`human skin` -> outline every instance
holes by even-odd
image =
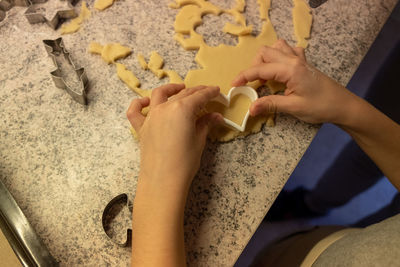
[[[139,136],[141,155],[140,171],[134,204],[133,217],[132,266],[182,266],[186,265],[183,235],[183,216],[186,199],[191,182],[199,167],[201,156],[209,129],[215,124],[221,123],[223,119],[220,114],[214,113],[203,115],[205,105],[219,94],[219,88],[202,86],[186,89],[180,84],[169,84],[153,90],[151,101],[147,98],[133,100],[126,115]],[[150,109],[146,117],[142,115],[141,110],[150,104]]]
[[[200,165],[201,156],[209,130],[214,125],[223,122],[222,116],[216,113],[201,115],[206,104],[219,94],[219,88],[202,86],[186,89],[181,85],[172,84],[155,89],[152,95],[151,101],[147,98],[133,100],[127,112],[127,117],[139,135],[141,154],[140,170],[134,203],[133,217],[132,266],[186,266],[183,232],[183,213],[190,184]],[[274,80],[285,83],[287,88],[283,95],[273,95],[261,97],[250,106],[251,116],[273,112],[284,112],[310,123],[334,123],[349,133],[397,188],[400,189],[400,126],[391,120],[368,103],[306,63],[303,49],[290,47],[285,41],[279,41],[272,47],[264,47],[260,50],[251,67],[239,74],[233,82],[233,86],[239,86],[254,80]],[[147,117],[142,115],[141,110],[146,106],[151,106]]]
[[[259,52],[250,68],[241,72],[232,83],[233,86],[239,86],[254,80],[268,80],[272,79],[286,84],[287,88],[283,95],[272,95],[259,98],[250,107],[251,116],[273,112],[282,112],[290,114],[301,120],[311,123],[331,123],[335,124],[351,135],[357,143],[390,180],[395,187],[400,191],[400,126],[363,99],[355,95],[345,88],[307,63],[304,54],[304,49],[290,47],[284,40],[280,40],[271,47],[263,47]]]

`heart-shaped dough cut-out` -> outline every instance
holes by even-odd
[[[250,104],[255,101],[258,97],[258,95],[256,91],[252,88],[247,86],[242,86],[238,87],[234,87],[229,90],[228,95],[221,94],[217,97],[212,100],[214,102],[218,102],[222,104],[227,107],[229,107],[233,98],[238,95],[244,95],[248,97],[251,101]],[[242,132],[245,130],[249,115],[250,115],[249,109],[247,106],[247,111],[240,125],[237,123],[231,120],[224,117],[224,121],[226,125],[236,130],[238,130]],[[244,103],[244,104],[248,105],[248,103]]]

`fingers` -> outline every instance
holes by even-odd
[[[214,113],[209,113],[201,117],[197,120],[197,128],[201,137],[205,139],[211,129],[215,126],[223,123],[224,122],[223,117],[220,113],[212,112]]]
[[[167,101],[169,97],[174,95],[178,93],[183,89],[185,88],[185,84],[168,84],[157,88],[153,90],[152,95],[150,106],[151,107],[157,106],[158,105]]]
[[[197,91],[201,90],[207,87],[208,86],[200,85],[199,86],[191,87],[192,88],[187,88],[181,91],[176,95],[171,98],[171,100],[175,100],[180,99],[192,94]]]
[[[146,98],[135,99],[132,101],[127,111],[126,115],[132,126],[135,130],[137,133],[139,129],[140,129],[143,124],[145,117],[141,112],[143,108],[148,106],[150,104],[150,100],[148,97],[144,97]]]
[[[283,60],[285,56],[285,54],[277,49],[271,47],[265,46],[264,46],[260,48],[254,60],[252,65],[258,65],[263,63],[274,62],[279,62]]]
[[[188,104],[191,109],[194,116],[210,101],[214,98],[218,96],[220,91],[219,87],[212,86],[202,89],[198,90],[184,99],[185,103]]]
[[[265,46],[260,49],[257,54],[253,62],[252,66],[248,70],[252,69],[254,74],[254,67],[258,67],[262,66],[267,63],[281,63],[289,65],[289,60],[294,57],[298,57],[306,62],[305,54],[304,53],[304,49],[298,47],[294,48],[287,44],[286,40],[279,40],[271,47]],[[249,80],[243,77],[243,71],[233,80],[232,85],[237,86],[245,85]],[[264,80],[268,80],[266,78],[260,76],[254,79]]]
[[[292,103],[291,98],[287,96],[277,95],[268,95],[270,96],[265,96],[256,100],[257,101],[253,102],[250,108],[250,112],[251,116],[256,116],[262,114],[266,114],[280,112],[290,113],[291,107],[292,107]]]
[[[302,60],[306,61],[305,53],[304,50],[305,52],[304,48],[300,47],[297,47],[293,48],[293,49],[296,55],[302,59]]]
[[[279,50],[288,55],[295,56],[296,56],[296,54],[293,48],[289,45],[288,45],[286,41],[282,39],[281,39],[277,41],[276,41],[272,47]]]
[[[233,86],[241,86],[246,84],[249,82],[256,80],[274,80],[280,82],[286,83],[286,79],[288,68],[284,64],[278,63],[266,63],[251,67],[248,69],[241,72],[235,79],[232,83]]]

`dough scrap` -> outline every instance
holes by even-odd
[[[294,34],[296,38],[297,42],[296,46],[306,48],[308,45],[308,39],[310,38],[310,34],[312,22],[312,17],[310,8],[307,3],[303,0],[294,0],[294,7],[292,11],[292,15],[294,28]]]
[[[143,55],[142,54],[138,54],[137,57],[138,61],[140,65],[143,70],[147,70],[148,68],[147,62],[146,61]]]
[[[236,0],[236,6],[232,9],[234,9],[240,12],[244,12],[245,8],[245,0]]]
[[[270,8],[271,2],[270,0],[257,0],[257,2],[259,6],[259,11],[261,20],[267,20],[269,19],[268,14]]]
[[[101,55],[103,48],[104,47],[100,44],[96,42],[91,42],[89,45],[89,52],[93,54],[99,54]]]
[[[152,51],[150,57],[150,59],[147,65],[149,70],[151,71],[160,79],[165,76],[166,73],[162,70],[163,65],[164,63],[162,58],[156,51]]]
[[[150,57],[148,64],[141,53],[138,55],[138,59],[139,63],[143,69],[148,69],[152,72],[160,79],[166,76],[169,78],[169,83],[184,83],[183,80],[177,72],[173,70],[165,70],[163,69],[164,61],[162,57],[155,51],[152,51]]]
[[[114,62],[119,59],[124,58],[131,54],[131,49],[118,43],[113,43],[107,44],[103,46],[100,44],[95,42],[91,42],[89,46],[89,52],[95,54],[99,54],[102,56],[103,60],[109,64]]]
[[[77,17],[73,19],[67,24],[66,25],[64,24],[62,25],[60,30],[61,32],[61,34],[66,34],[73,33],[79,30],[81,25],[83,22],[85,20],[89,18],[91,14],[90,10],[88,9],[85,1],[82,1],[82,4],[81,11],[78,17]]]
[[[117,70],[117,76],[133,91],[142,97],[151,97],[151,94],[152,90],[145,90],[140,88],[140,82],[136,76],[130,71],[127,69],[125,65],[119,63],[115,63]]]
[[[115,0],[96,0],[94,4],[94,8],[95,8],[100,11],[102,11],[106,9],[112,5],[114,1]]]

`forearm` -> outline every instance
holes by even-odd
[[[186,266],[184,245],[183,218],[185,204],[187,192],[180,192],[172,195],[165,192],[171,192],[160,186],[149,184],[147,177],[140,177],[141,182],[139,182],[135,197],[133,213],[132,254],[132,266]],[[171,179],[168,177],[162,177],[165,179]]]
[[[342,120],[338,125],[352,136],[357,143],[363,150],[375,163],[398,190],[400,190],[400,126],[363,99],[354,96],[346,112]]]

